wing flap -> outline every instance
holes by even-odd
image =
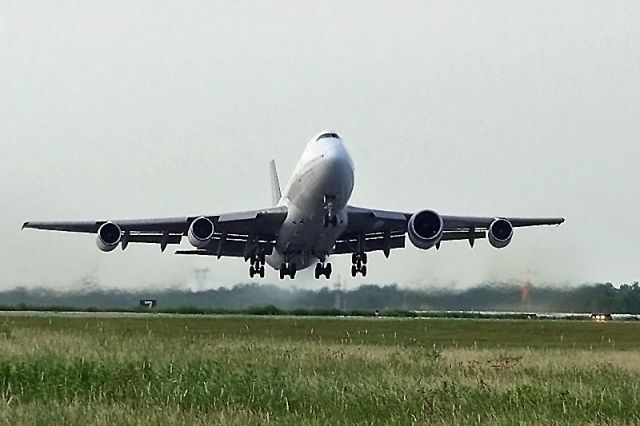
[[[160,234],[130,234],[127,236],[123,236],[123,240],[127,243],[136,243],[159,244],[180,244],[183,236],[182,234],[166,234],[168,235]]]
[[[232,235],[228,236],[224,235],[215,235],[206,249],[192,250],[178,250],[175,254],[186,255],[195,255],[223,257],[237,257],[247,259],[256,254],[261,254],[268,255],[272,253],[274,245],[274,241],[270,240],[249,240],[246,236]]]
[[[476,231],[472,232],[466,231],[451,231],[449,232],[444,232],[440,241],[446,241],[469,240],[474,240],[479,239],[486,238],[486,231]]]
[[[370,235],[365,235],[362,244],[362,251],[366,252],[381,251],[385,252],[392,249],[405,247],[405,234],[396,235],[372,234]],[[339,239],[335,244],[331,254],[342,254],[353,253],[357,251],[359,243],[358,238]]]

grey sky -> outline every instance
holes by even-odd
[[[0,0],[0,230],[1,288],[19,284],[57,286],[91,274],[108,286],[154,285],[189,278],[193,266],[209,266],[217,285],[246,281],[246,264],[232,259],[220,261],[173,256],[170,250],[161,255],[157,246],[130,246],[126,252],[100,253],[90,236],[18,230],[23,220],[135,218],[203,214],[269,206],[268,161],[275,156],[284,182],[308,139],[327,127],[341,133],[356,163],[355,205],[411,211],[429,207],[448,214],[567,216],[563,227],[520,230],[506,250],[494,250],[483,240],[472,251],[465,242],[444,244],[440,251],[396,250],[386,262],[382,255],[371,256],[369,282],[396,282],[410,286],[474,284],[486,279],[519,279],[530,269],[537,281],[570,283],[608,279],[616,283],[640,279],[639,245],[640,235],[640,5],[637,1],[351,2],[210,2],[108,1],[29,2]],[[332,260],[346,281],[349,258]],[[311,278],[295,282],[300,286],[316,285]],[[277,282],[277,275],[271,270],[266,281]]]

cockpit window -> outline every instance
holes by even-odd
[[[321,135],[315,140],[319,140],[323,138],[339,138],[339,135],[335,133],[326,133]]]

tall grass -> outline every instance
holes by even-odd
[[[5,318],[0,341],[0,420],[6,424],[26,423],[57,424],[396,424],[517,424],[627,424],[640,422],[640,355],[636,324],[540,323],[458,320],[370,320],[274,319],[235,317],[187,319],[179,318],[134,319],[55,317],[39,318]]]

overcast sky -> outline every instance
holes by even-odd
[[[472,251],[466,242],[444,243],[440,251],[397,250],[388,259],[372,254],[367,279],[350,280],[348,258],[331,259],[346,284],[395,282],[409,286],[466,286],[486,280],[532,278],[535,282],[574,283],[589,281],[627,282],[640,279],[640,3],[636,1],[444,1],[364,2],[244,1],[222,2],[102,1],[0,1],[0,289],[17,285],[63,287],[85,276],[96,276],[104,286],[123,287],[162,285],[178,280],[190,283],[193,267],[210,267],[212,284],[230,284],[247,281],[247,265],[236,259],[217,260],[174,256],[171,249],[162,254],[157,246],[130,246],[125,252],[99,253],[92,236],[19,230],[24,220],[141,218],[209,214],[269,206],[268,161],[276,157],[283,186],[308,140],[323,128],[339,131],[357,166],[353,204],[408,211],[432,208],[444,214],[567,217],[564,226],[517,230],[510,247],[497,251],[481,240]],[[317,286],[310,274],[294,283],[301,287]],[[268,269],[266,282],[278,282],[277,273]]]

